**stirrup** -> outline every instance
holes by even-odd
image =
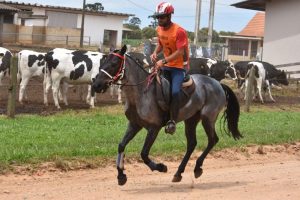
[[[173,135],[175,133],[176,129],[176,122],[173,120],[169,120],[166,125],[165,128],[165,133],[167,133]]]

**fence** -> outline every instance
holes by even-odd
[[[55,45],[78,46],[80,45],[80,36],[59,35],[55,35],[35,34],[30,34],[10,33],[3,33],[2,35],[2,39],[3,43],[23,44],[40,45],[46,45],[50,46]],[[91,46],[91,39],[88,35],[83,38],[83,45],[90,46]]]
[[[285,64],[277,65],[275,67],[285,71],[287,75],[289,80],[292,81],[296,81],[298,85],[299,84],[300,78],[300,62],[296,62],[292,63],[289,63]]]

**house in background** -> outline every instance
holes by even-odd
[[[0,1],[0,7],[7,6],[20,10],[17,12],[3,13],[0,8],[0,14],[4,15],[5,20],[4,22],[2,36],[4,42],[26,43],[33,44],[60,44],[79,45],[81,28],[81,23],[83,14],[83,10],[78,8],[74,8],[54,6],[14,2],[8,1]],[[122,41],[123,21],[128,19],[132,14],[119,13],[103,11],[85,11],[84,26],[84,44],[87,45],[103,46],[101,45],[120,47]]]
[[[0,46],[2,46],[3,42],[3,35],[4,23],[11,23],[13,22],[12,18],[13,19],[14,14],[20,11],[21,10],[5,5],[4,5],[0,3]]]
[[[252,10],[265,11],[265,26],[263,46],[263,51],[262,60],[271,63],[275,65],[281,69],[287,70],[291,75],[291,77],[300,79],[300,49],[299,51],[300,43],[300,26],[298,21],[300,18],[300,1],[298,0],[253,0],[248,0],[231,5],[239,8],[250,9]]]
[[[219,37],[225,38],[226,43],[225,56],[223,56],[227,59],[230,59],[234,61],[249,60],[251,60],[260,59],[262,54],[263,41],[264,35],[265,13],[261,12],[257,12],[255,16],[251,19],[244,29],[235,35],[233,36],[221,36]]]

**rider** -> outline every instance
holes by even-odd
[[[156,8],[156,11],[152,17],[158,19],[158,26],[156,30],[158,37],[158,43],[151,57],[152,61],[156,63],[156,69],[160,68],[165,77],[169,77],[170,82],[171,86],[171,91],[172,95],[170,109],[170,119],[167,123],[165,128],[165,132],[172,134],[176,131],[176,121],[178,116],[179,108],[180,94],[181,86],[185,76],[185,68],[188,67],[189,50],[188,49],[188,39],[186,31],[181,27],[177,24],[171,21],[171,16],[174,12],[174,9],[171,3],[165,2],[159,3]],[[157,61],[157,54],[162,50],[165,58]]]

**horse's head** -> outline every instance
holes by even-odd
[[[121,50],[115,50],[107,56],[107,57],[103,64],[100,66],[98,75],[93,79],[93,80],[92,86],[96,93],[102,93],[106,91],[109,86],[113,83],[117,82],[123,75],[124,71],[124,55],[127,49],[126,45],[124,45]]]

